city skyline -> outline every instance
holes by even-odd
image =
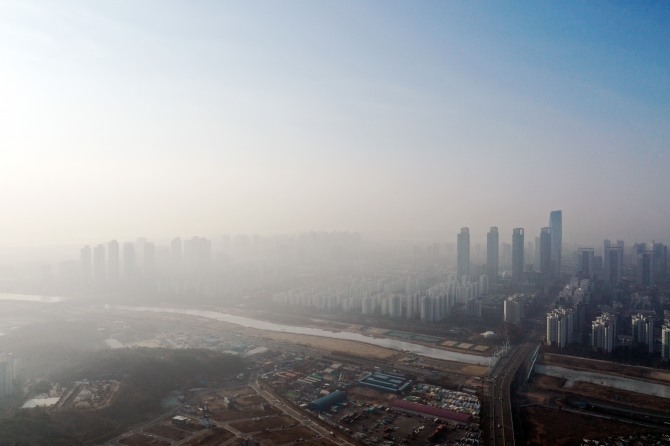
[[[349,230],[382,237],[450,238],[462,225],[470,228],[475,241],[496,224],[506,240],[510,228],[525,227],[531,237],[546,224],[546,208],[565,211],[565,242],[594,243],[604,238],[667,241],[670,209],[662,205],[670,193],[664,167],[670,164],[670,107],[669,8],[664,4],[571,4],[398,3],[366,2],[329,4],[253,2],[156,3],[8,1],[0,5],[1,94],[0,127],[4,159],[0,171],[0,204],[10,211],[0,232],[0,246],[150,236],[237,233],[282,234],[315,230]]]

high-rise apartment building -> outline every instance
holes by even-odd
[[[493,282],[497,280],[499,267],[499,238],[498,227],[490,227],[490,230],[487,234],[487,274],[490,282]]]
[[[143,274],[145,279],[151,279],[155,277],[156,271],[156,248],[154,243],[150,242],[145,242],[143,248],[144,252],[143,259],[144,266],[143,270]]]
[[[469,317],[475,317],[480,318],[482,314],[482,299],[475,297],[473,298],[469,298],[466,302],[466,315]]]
[[[670,321],[666,320],[663,325],[661,330],[662,356],[662,361],[670,361]]]
[[[120,253],[119,244],[117,240],[113,240],[108,243],[107,252],[108,250],[108,279],[110,283],[117,283],[120,278]]]
[[[202,237],[194,237],[183,242],[183,264],[189,269],[201,272],[210,265],[212,257],[211,241],[209,239]]]
[[[592,348],[607,353],[611,353],[614,349],[616,345],[616,335],[617,331],[616,316],[610,313],[605,312],[596,318],[592,323]]]
[[[562,210],[557,210],[550,213],[550,218],[549,225],[551,232],[551,255],[552,271],[555,276],[560,276],[561,272],[562,258]]]
[[[633,343],[636,345],[645,347],[650,354],[654,352],[654,316],[649,314],[636,313],[631,315],[631,319],[633,339]]]
[[[652,249],[654,258],[654,270],[655,282],[658,283],[664,282],[667,278],[667,257],[668,259],[667,250],[668,252],[667,246],[661,243],[654,242],[652,245]]]
[[[605,276],[604,278],[606,282],[612,285],[620,285],[623,275],[624,242],[619,239],[615,245],[613,245],[610,240],[605,239],[603,243],[603,259]]]
[[[80,257],[81,275],[83,283],[89,283],[92,278],[92,251],[90,246],[86,245],[80,249]]]
[[[539,272],[541,269],[540,263],[541,261],[541,241],[540,237],[535,237],[534,242],[533,250],[532,263],[533,271]]]
[[[546,341],[547,345],[551,345],[560,348],[564,348],[572,342],[572,335],[574,328],[574,319],[573,310],[569,308],[559,308],[547,313],[546,325]]]
[[[104,245],[97,245],[93,251],[93,274],[95,282],[100,283],[105,283],[107,275],[106,258],[105,248]]]
[[[540,235],[540,268],[539,272],[541,273],[544,284],[548,281],[551,276],[553,268],[552,249],[553,240],[550,227],[542,227]]]
[[[395,294],[389,297],[389,302],[388,315],[392,318],[398,319],[402,318],[403,299],[399,294]]]
[[[636,284],[640,286],[645,286],[650,287],[655,285],[655,278],[654,255],[653,251],[644,250],[644,251],[636,253]]]
[[[579,278],[593,279],[595,266],[594,261],[595,258],[594,253],[595,252],[594,248],[578,248],[577,267],[577,273]]]
[[[457,277],[459,280],[465,277],[469,276],[470,258],[470,239],[469,228],[463,227],[457,237]]]
[[[423,296],[420,301],[420,320],[427,322],[434,322],[433,305],[433,299],[427,296]]]
[[[127,242],[123,244],[123,265],[124,277],[125,281],[130,282],[134,281],[136,277],[136,262],[135,245],[131,242]]]
[[[503,271],[510,271],[512,268],[512,245],[509,243],[502,243],[501,245],[502,247],[501,264]]]
[[[524,267],[524,228],[514,228],[512,238],[512,278],[513,282],[518,284],[523,281]]]
[[[183,251],[183,247],[182,238],[176,237],[171,241],[170,248],[170,252],[171,262],[174,268],[180,268],[182,264]]]
[[[515,324],[519,324],[523,321],[524,317],[524,300],[522,295],[515,295],[507,298],[504,302],[504,321],[508,323]]]

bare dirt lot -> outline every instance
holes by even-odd
[[[287,416],[269,416],[271,417],[266,417],[255,420],[246,420],[233,423],[230,424],[232,427],[246,433],[262,431],[266,429],[274,429],[286,426],[294,426],[298,424],[296,420]]]
[[[235,436],[232,432],[220,427],[218,427],[211,430],[206,431],[202,434],[193,439],[192,439],[185,443],[182,443],[182,446],[217,446],[222,444],[229,440]]]
[[[658,411],[670,412],[670,399],[625,391],[583,382],[577,382],[572,386],[568,388],[571,393],[602,400],[634,407]]]
[[[531,381],[533,386],[539,389],[546,389],[553,390],[562,389],[567,381],[565,378],[554,377],[546,375],[534,374]]]
[[[270,415],[275,415],[280,412],[273,408],[265,409],[259,405],[254,407],[248,407],[241,410],[239,409],[229,409],[225,408],[215,409],[210,409],[210,418],[215,421],[231,421],[244,419],[248,418],[263,417]]]
[[[488,367],[484,366],[472,365],[462,363],[425,358],[421,358],[418,362],[418,364],[429,367],[442,373],[454,374],[459,375],[484,377],[488,376]]]
[[[266,432],[253,436],[264,446],[287,445],[296,443],[303,444],[304,440],[313,440],[317,439],[317,434],[312,430],[304,426],[297,426],[295,427],[289,428],[282,430],[275,430],[270,432]],[[327,444],[333,444],[329,440]]]
[[[540,407],[526,407],[521,409],[521,414],[524,421],[524,430],[527,440],[527,445],[554,445],[559,446],[568,445],[583,438],[596,439],[605,437],[648,432],[655,432],[654,430],[603,418],[587,417],[581,414]]]
[[[568,387],[564,387],[566,379],[537,374],[532,376],[530,384],[533,389],[540,391],[558,392],[567,395],[573,395],[587,398],[591,398],[615,404],[628,406],[655,411],[661,411],[670,412],[670,399],[641,394],[579,381]]]
[[[164,441],[160,440],[147,435],[137,434],[132,434],[130,436],[120,440],[119,443],[130,446],[169,446],[171,443]]]
[[[399,353],[393,350],[357,342],[323,337],[274,332],[249,329],[244,329],[244,335],[268,340],[306,346],[312,348],[338,353],[384,361],[389,361]]]
[[[186,431],[167,424],[158,424],[145,428],[144,431],[146,432],[157,435],[174,440],[182,440],[191,435],[192,435],[192,432]]]
[[[314,439],[306,441],[300,443],[300,445],[305,446],[335,446],[335,443],[334,443],[328,439],[324,438],[316,438],[318,439]]]

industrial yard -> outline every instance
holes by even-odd
[[[143,427],[127,433],[107,444],[124,445],[171,445],[176,444],[199,445],[220,444],[231,441],[249,445],[289,445],[334,446],[338,444],[391,444],[400,443],[417,444],[446,443],[456,445],[480,445],[481,433],[479,426],[480,402],[477,391],[460,384],[458,390],[425,383],[424,378],[409,373],[364,366],[358,363],[332,360],[329,356],[310,355],[255,348],[256,353],[249,357],[252,362],[248,373],[238,378],[238,383],[213,391],[205,391],[187,400],[181,398],[170,414]]]

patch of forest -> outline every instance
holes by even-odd
[[[240,373],[246,365],[242,358],[208,350],[192,349],[176,350],[157,348],[134,348],[93,352],[82,356],[77,362],[68,364],[53,373],[56,382],[69,383],[79,380],[116,379],[122,383],[111,405],[98,410],[86,411],[38,408],[32,409],[18,409],[5,414],[0,421],[0,446],[39,445],[87,445],[101,442],[125,431],[130,427],[155,418],[165,411],[161,406],[161,399],[174,389],[186,392],[193,387],[216,387],[225,379]]]

